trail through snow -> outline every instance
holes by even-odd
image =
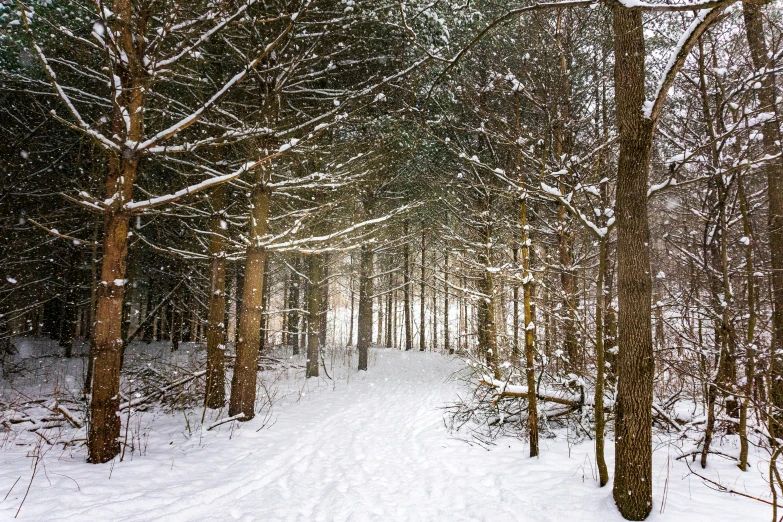
[[[593,447],[589,442],[570,447],[563,439],[543,439],[540,459],[529,459],[525,442],[502,438],[490,451],[454,437],[445,429],[442,408],[460,393],[459,384],[448,379],[462,364],[437,354],[374,349],[370,372],[353,373],[338,382],[310,380],[300,400],[291,397],[274,409],[275,422],[258,431],[260,420],[193,435],[184,443],[181,429],[162,434],[153,428],[146,455],[120,463],[94,466],[83,463],[83,454],[48,453],[20,513],[20,520],[51,521],[186,521],[229,520],[256,521],[565,521],[621,521],[611,500],[611,487],[599,488],[593,476]],[[766,520],[770,511],[763,504],[712,491],[694,477],[683,478],[688,470],[673,451],[661,445],[655,452],[653,520],[725,521]],[[0,499],[22,475],[9,498],[0,503],[0,520],[11,520],[21,500],[30,477],[29,461],[19,450],[0,452]],[[760,470],[743,474],[719,462],[707,471],[737,489],[763,495]],[[665,510],[659,513],[668,477]]]

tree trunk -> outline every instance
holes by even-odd
[[[780,410],[783,406],[783,162],[780,157],[764,162],[763,167],[767,177],[768,205],[768,226],[770,254],[772,315],[772,340],[771,353],[774,354],[770,370],[772,374],[771,391],[773,405]],[[743,15],[750,53],[754,68],[758,71],[771,68],[762,17],[762,6],[750,1],[743,1]],[[772,112],[776,117],[767,119],[762,125],[764,155],[773,157],[780,152],[780,141],[779,122],[775,100],[775,78],[773,73],[767,72],[761,80],[761,88],[756,89],[761,112]],[[783,420],[782,416],[778,416],[778,421]]]
[[[126,268],[128,227],[129,221],[126,215],[115,213],[108,213],[105,218],[101,275],[101,281],[98,287],[94,340],[92,394],[88,442],[89,452],[89,461],[93,463],[102,463],[110,461],[119,453],[120,447],[119,440],[121,424],[118,414],[122,343],[121,337],[124,288],[123,282]],[[110,184],[108,193],[114,193]]]
[[[372,337],[372,302],[373,282],[372,278],[373,264],[373,252],[370,246],[364,244],[361,249],[360,258],[359,287],[358,335],[358,348],[359,356],[358,369],[366,371],[368,366],[368,352]]]
[[[420,334],[419,342],[420,340],[419,347],[420,351],[426,351],[425,307],[426,301],[425,272],[425,235],[422,230],[421,246],[420,293],[420,321],[419,336]]]
[[[287,303],[288,313],[287,326],[288,330],[287,339],[292,347],[293,355],[299,355],[299,328],[300,316],[299,312],[300,288],[300,278],[297,272],[301,267],[300,257],[298,255],[294,263],[294,268],[291,272],[290,277],[290,284]]]
[[[444,254],[444,314],[443,318],[444,324],[444,351],[450,354],[454,354],[454,350],[450,343],[449,318],[449,297],[448,274],[448,247]]]
[[[253,419],[255,413],[256,385],[258,366],[258,355],[261,343],[261,323],[263,311],[263,302],[264,276],[267,253],[261,243],[268,230],[268,220],[271,190],[266,184],[266,176],[259,171],[256,176],[252,192],[249,224],[250,228],[249,233],[250,244],[247,248],[244,281],[239,321],[235,363],[231,386],[231,394],[229,404],[229,416],[244,414],[242,421]]]
[[[608,470],[605,458],[604,445],[605,420],[604,411],[605,363],[603,314],[604,310],[604,282],[606,267],[606,237],[599,239],[599,259],[598,276],[596,287],[595,327],[596,343],[596,380],[594,405],[596,448],[596,460],[599,473],[599,483],[602,488],[608,483]]]
[[[385,345],[388,349],[393,347],[393,296],[394,276],[390,271],[388,279],[388,292],[386,298],[386,316],[385,339]]]
[[[319,327],[318,331],[319,341],[319,345],[321,349],[325,348],[327,344],[328,308],[329,310],[329,255],[327,253],[320,256],[321,262],[321,278],[322,282],[319,285],[319,290],[321,297],[321,301],[319,309]]]
[[[645,48],[641,11],[629,9],[613,5],[613,21],[615,40],[615,70],[616,110],[620,147],[616,196],[619,323],[618,387],[616,409],[616,453],[613,495],[621,515],[630,520],[644,520],[652,509],[652,442],[651,438],[654,361],[651,318],[651,296],[649,231],[647,207],[648,173],[654,127],[653,120],[644,117],[642,110],[645,100]]]
[[[753,250],[753,235],[747,200],[744,189],[742,174],[737,180],[744,235],[748,240],[745,247],[747,298],[748,316],[746,334],[746,360],[745,364],[746,378],[744,393],[740,408],[740,416],[739,435],[740,441],[739,466],[741,470],[746,471],[748,467],[748,460],[749,444],[747,435],[748,413],[750,401],[753,394],[753,385],[755,377],[755,331],[757,319],[756,304],[755,272]]]
[[[532,297],[535,286],[530,268],[530,241],[527,213],[527,200],[524,196],[520,202],[520,225],[522,230],[521,255],[523,274],[523,305],[525,349],[525,368],[526,382],[528,389],[528,433],[531,458],[539,455],[538,443],[537,404],[535,373],[535,320]]]
[[[309,276],[310,282],[308,296],[308,336],[306,370],[306,378],[315,377],[319,377],[320,333],[320,324],[323,318],[321,314],[322,294],[321,290],[323,283],[323,258],[320,254],[315,254],[310,257],[310,271]]]
[[[227,226],[225,211],[225,203],[227,187],[225,184],[218,186],[213,192],[210,198],[213,211],[210,226],[210,255],[211,259],[209,289],[209,305],[207,331],[207,369],[205,399],[206,407],[215,409],[223,407],[225,403],[225,379],[224,358],[226,339],[225,319],[226,309],[225,289],[226,283],[225,237]]]
[[[412,350],[412,310],[410,282],[410,251],[409,244],[407,240],[408,233],[408,224],[406,220],[404,227],[404,234],[406,237],[406,241],[403,247],[403,304],[405,339],[405,350],[408,351]]]

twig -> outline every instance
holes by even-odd
[[[3,500],[4,501],[6,500],[14,488],[21,478],[21,476],[17,478],[17,479],[11,487],[5,496]]]
[[[715,486],[717,489],[719,491],[737,495],[751,499],[770,505],[779,507],[783,507],[783,506],[775,504],[772,502],[747,494],[734,490],[723,485],[702,475],[693,471],[689,463],[686,459],[686,464],[691,474],[695,475],[704,481]]]

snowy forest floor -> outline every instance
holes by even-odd
[[[564,432],[542,442],[541,458],[529,459],[525,441],[504,437],[488,448],[471,442],[468,433],[449,433],[444,422],[445,408],[462,392],[460,381],[451,378],[465,363],[440,354],[372,349],[369,372],[355,372],[356,354],[346,351],[327,363],[334,381],[323,377],[305,382],[298,366],[275,372],[262,372],[262,384],[275,398],[272,407],[248,423],[231,423],[205,430],[222,412],[210,412],[202,426],[200,407],[168,414],[158,407],[132,420],[131,438],[139,438],[137,449],[120,462],[98,465],[86,464],[82,444],[46,444],[6,427],[0,451],[0,520],[12,520],[24,500],[18,519],[36,521],[199,521],[203,520],[284,521],[444,520],[529,521],[622,521],[612,501],[611,486],[598,488],[593,445],[589,440],[573,446]],[[655,436],[652,521],[735,521],[768,520],[771,509],[760,502],[716,491],[689,472],[675,441]],[[735,490],[768,500],[764,454],[753,454],[750,472],[740,473],[734,462],[715,456],[701,473]],[[65,369],[59,383],[29,375],[3,384],[0,399],[5,409],[21,393],[29,394],[79,381]],[[732,440],[726,438],[722,452],[737,453]],[[614,447],[609,439],[607,453],[611,475]],[[193,353],[181,347],[177,357],[188,358]],[[32,483],[34,456],[40,456]]]

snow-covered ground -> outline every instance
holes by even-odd
[[[150,427],[145,453],[104,465],[85,464],[83,449],[50,448],[42,459],[18,518],[33,521],[192,521],[233,520],[256,521],[426,521],[430,520],[541,521],[620,521],[608,487],[598,488],[591,442],[571,446],[564,436],[542,440],[541,458],[529,459],[524,441],[500,438],[489,450],[446,431],[442,409],[460,393],[460,384],[449,377],[463,365],[457,360],[431,353],[372,350],[370,372],[338,371],[335,382],[322,378],[304,382],[300,372],[290,371],[275,383],[279,397],[265,425],[261,415],[250,422],[226,424],[209,432],[199,426],[188,432],[183,415],[150,414],[142,421]],[[650,521],[739,521],[768,520],[771,510],[762,503],[712,490],[691,474],[674,446],[662,439],[654,452],[654,506]],[[32,471],[29,445],[5,444],[0,454],[0,520],[12,520],[28,488]],[[763,474],[765,463],[756,457],[750,472],[741,473],[733,462],[713,457],[705,474],[736,490],[768,499]],[[613,445],[609,441],[607,449],[611,474]]]

